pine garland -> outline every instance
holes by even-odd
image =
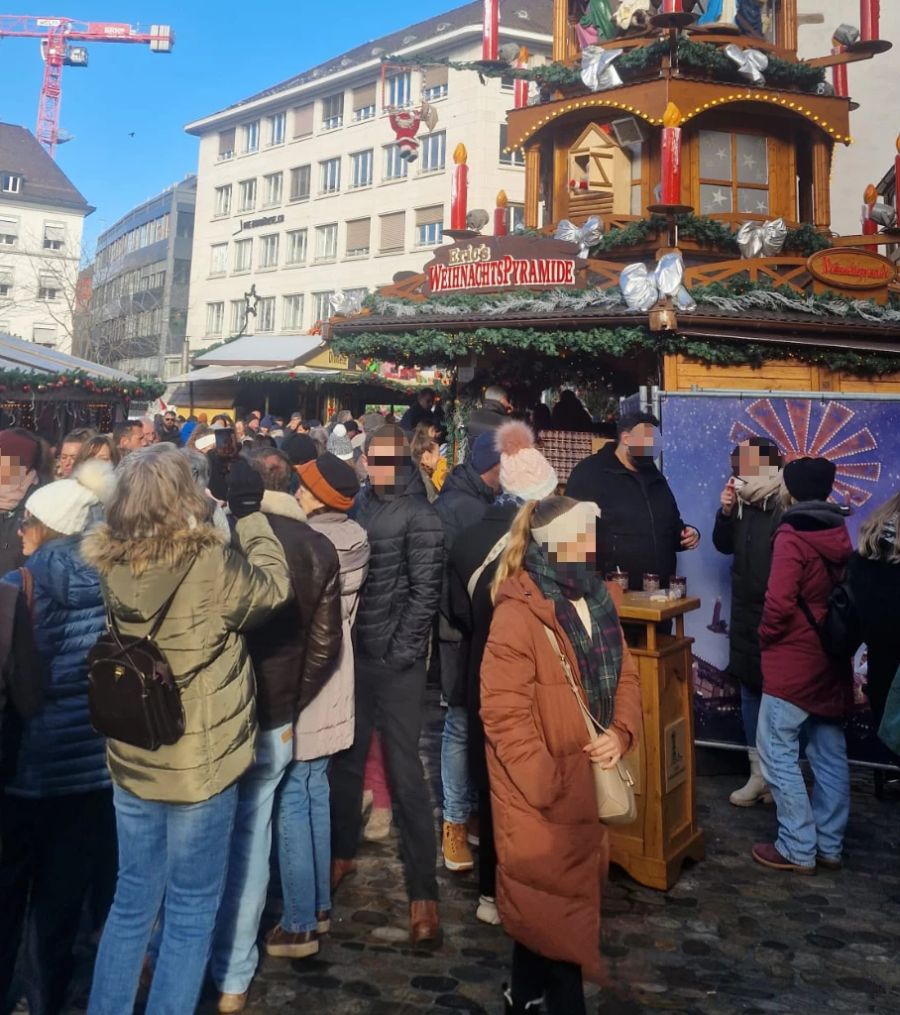
[[[60,374],[14,369],[0,369],[0,401],[4,396],[8,399],[20,393],[29,396],[40,394],[60,392],[60,397],[77,392],[92,395],[114,395],[121,398],[153,399],[162,395],[166,388],[165,382],[149,378],[140,378],[133,382],[118,381],[90,374],[80,370]]]

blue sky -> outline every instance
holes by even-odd
[[[147,46],[102,43],[89,45],[89,68],[64,68],[61,124],[75,139],[57,149],[57,162],[97,210],[86,220],[85,245],[91,252],[96,236],[134,206],[196,169],[197,140],[183,132],[183,124],[231,103],[357,45],[459,5],[452,0],[399,0],[389,5],[353,0],[332,4],[270,0],[201,2],[197,0],[97,3],[86,0],[53,0],[47,3],[14,3],[16,14],[64,15],[77,20],[172,24],[177,42],[171,55],[152,54]],[[0,66],[5,86],[0,92],[0,120],[35,128],[42,67],[37,39],[3,39],[0,43]]]

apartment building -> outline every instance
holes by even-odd
[[[23,127],[0,122],[0,331],[66,353],[71,352],[83,224],[84,218],[94,210],[30,132]]]
[[[432,57],[460,61],[481,59],[483,5],[478,1],[367,44],[185,127],[200,139],[195,227],[187,334],[192,351],[239,333],[284,334],[302,332],[331,315],[330,297],[336,291],[372,291],[403,271],[419,271],[449,224],[452,153],[460,141],[468,148],[469,209],[493,210],[500,190],[509,197],[512,225],[520,221],[525,182],[521,156],[505,153],[505,112],[513,103],[512,80],[487,79],[483,85],[475,73],[436,66],[423,69],[381,66],[386,54],[413,63]],[[544,62],[551,50],[551,5],[539,0],[501,0],[500,44],[526,45],[534,60]],[[405,161],[388,120],[388,108],[418,106],[424,98],[439,117],[434,129],[421,128],[417,161]]]
[[[86,310],[87,322],[78,332],[85,335],[86,345],[79,354],[130,373],[165,377],[180,372],[186,331],[197,179],[193,174],[130,211],[99,237],[92,269],[91,294]]]

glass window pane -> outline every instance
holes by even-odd
[[[730,180],[732,177],[732,136],[726,133],[714,131],[700,131],[700,178]]]
[[[765,138],[760,136],[744,134],[737,134],[736,138],[737,146],[737,181],[745,183],[766,183],[768,179],[767,152],[767,142]]]
[[[707,184],[700,184],[700,214],[717,214],[728,213],[732,211],[732,193],[730,188],[723,185]]]
[[[738,212],[749,214],[767,215],[769,210],[768,197],[768,191],[760,189],[738,188],[737,195]]]

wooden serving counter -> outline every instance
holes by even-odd
[[[610,826],[610,858],[639,883],[666,891],[676,883],[685,859],[700,860],[704,858],[704,836],[696,821],[691,638],[684,635],[684,615],[702,605],[696,597],[653,602],[648,593],[629,592],[623,595],[619,611],[627,641],[640,673],[643,710],[643,732],[638,750],[627,759],[635,779],[638,817],[630,826]],[[664,633],[674,622],[674,634]]]

